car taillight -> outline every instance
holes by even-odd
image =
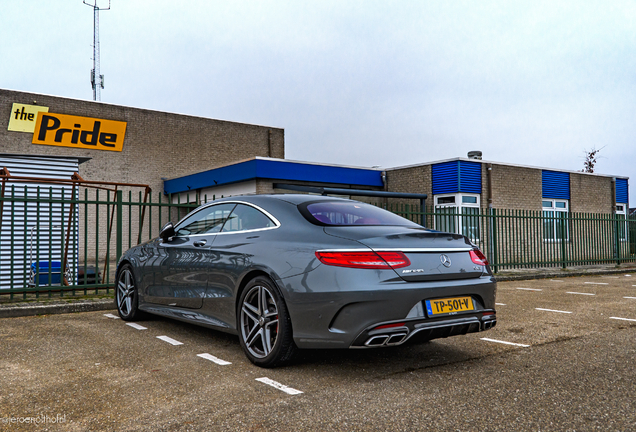
[[[470,255],[472,262],[478,265],[480,265],[485,266],[489,264],[487,259],[482,252],[478,249],[474,249],[470,251]]]
[[[400,252],[327,252],[316,251],[316,256],[322,263],[327,265],[353,268],[380,269],[399,268],[409,266],[411,263],[404,253]]]

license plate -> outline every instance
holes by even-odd
[[[446,314],[455,314],[459,312],[474,310],[473,302],[471,297],[454,297],[452,298],[445,298],[425,301],[428,315],[431,316]]]

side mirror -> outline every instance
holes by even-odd
[[[167,222],[164,226],[160,232],[159,237],[165,242],[171,241],[170,240],[170,238],[176,235],[173,223],[171,222]]]

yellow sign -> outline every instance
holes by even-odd
[[[38,112],[48,112],[49,108],[47,107],[14,103],[13,103],[8,126],[8,131],[30,132],[34,131]]]
[[[127,122],[107,120],[51,113],[38,113],[32,143],[36,144],[60,146],[99,150],[122,151]]]

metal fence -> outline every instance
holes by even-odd
[[[602,264],[618,264],[636,261],[636,217],[617,214],[601,214],[469,208],[440,208],[426,207],[424,212],[420,206],[403,204],[384,204],[382,207],[424,226],[442,231],[448,231],[465,235],[483,251],[495,272],[507,269],[524,268],[563,267]]]
[[[63,297],[65,293],[73,294],[104,293],[109,294],[114,284],[116,262],[126,249],[157,236],[161,226],[170,220],[175,222],[196,207],[196,203],[173,203],[171,199],[157,193],[154,202],[151,194],[146,195],[139,191],[109,190],[86,188],[62,189],[38,185],[10,185],[0,197],[0,295],[21,295],[23,299],[32,292],[37,298],[42,293],[51,296],[56,293]]]
[[[0,295],[15,296],[65,294],[109,293],[114,283],[116,261],[127,248],[156,237],[161,227],[168,221],[176,222],[208,198],[198,197],[197,202],[183,203],[157,193],[155,197],[130,190],[103,190],[91,188],[54,189],[43,186],[22,186],[10,185],[0,197]],[[636,261],[636,218],[610,214],[556,213],[533,211],[487,209],[425,208],[423,212],[419,205],[381,204],[388,210],[430,228],[466,235],[485,253],[494,271],[517,268],[560,267],[631,262]]]

